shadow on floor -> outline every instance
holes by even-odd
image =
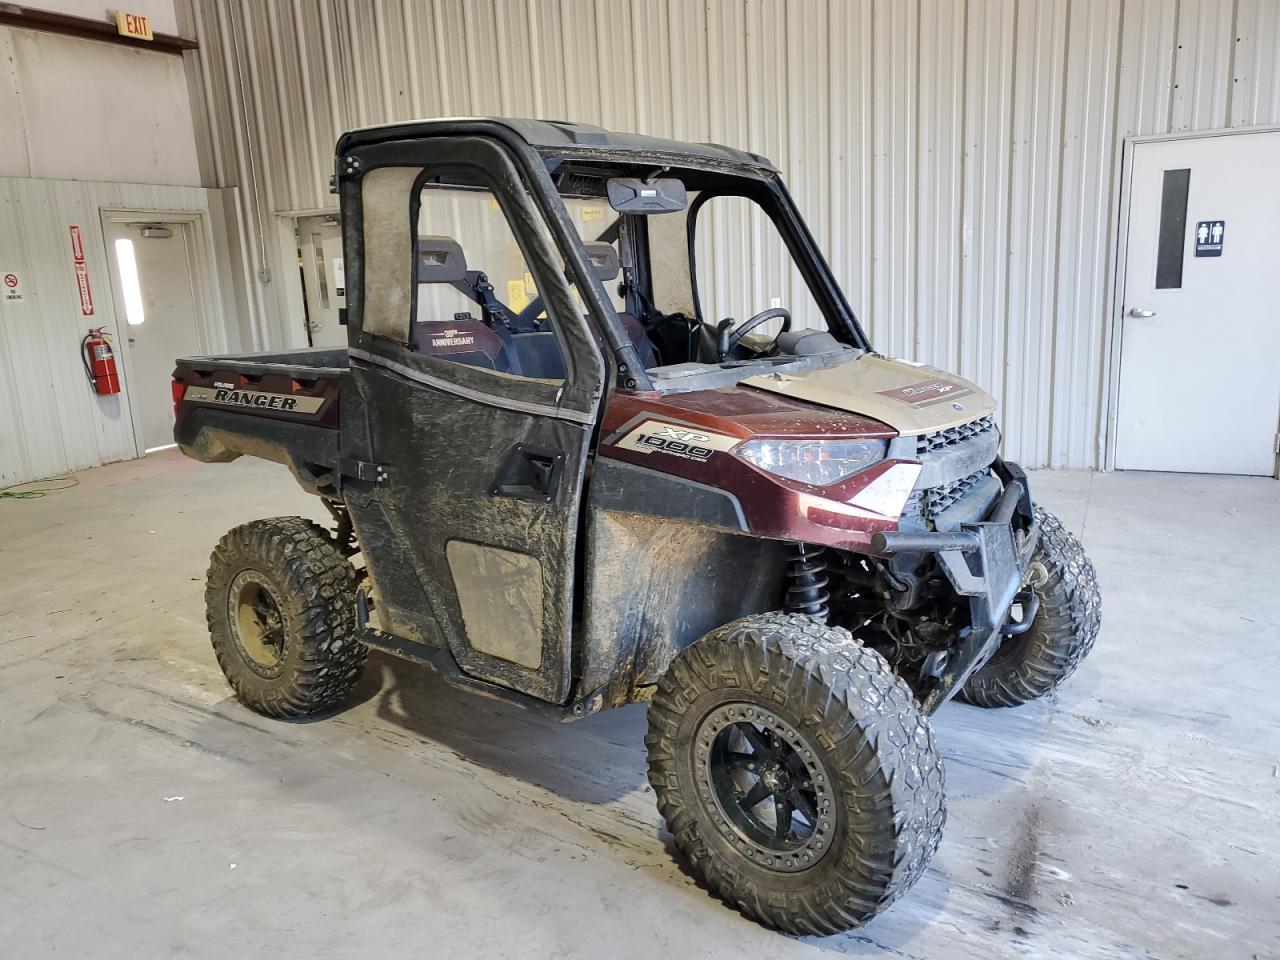
[[[453,687],[429,668],[373,650],[350,705],[373,700],[378,718],[422,740],[445,746],[463,760],[550,791],[568,800],[596,804],[611,802],[646,786],[646,766],[644,745],[645,709],[640,704],[604,712],[573,723],[563,723],[524,708]]]

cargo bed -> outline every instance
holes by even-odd
[[[288,465],[304,488],[317,494],[337,487],[339,468],[338,434],[341,385],[348,368],[346,348],[313,349],[178,359],[174,372],[175,441],[186,455],[205,462],[228,462],[246,454]]]

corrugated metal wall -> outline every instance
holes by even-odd
[[[22,302],[0,302],[0,487],[137,456],[129,407],[129,382],[126,374],[121,395],[97,397],[86,381],[78,346],[88,327],[104,326],[113,334],[118,367],[123,368],[122,321],[117,317],[100,215],[103,209],[202,213],[206,249],[219,251],[213,262],[202,264],[202,276],[208,289],[210,312],[232,313],[223,284],[233,270],[227,256],[229,231],[222,194],[201,188],[0,177],[0,271],[19,276]],[[79,226],[94,309],[93,317],[82,316],[69,227]],[[211,349],[235,349],[251,335],[233,328],[210,336]]]
[[[518,0],[240,0],[193,4],[179,10],[203,47],[193,70],[209,105],[202,132],[216,183],[244,185],[256,268],[266,267],[277,280],[254,289],[279,338],[302,335],[286,223],[273,217],[333,206],[327,188],[332,143],[348,127],[432,115],[519,115],[594,122],[618,129],[731,144],[769,155],[777,162],[879,350],[951,368],[994,390],[1002,404],[1007,453],[1032,466],[1093,467],[1103,460],[1112,271],[1121,146],[1125,136],[1280,122],[1280,5],[1274,0]]]

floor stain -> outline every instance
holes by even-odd
[[[1003,902],[1021,905],[1022,911],[1035,909],[1031,902],[1036,889],[1036,869],[1039,850],[1042,821],[1040,807],[1034,805],[1028,808],[1018,826],[1016,844],[1004,883],[1005,895]]]

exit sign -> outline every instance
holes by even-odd
[[[154,39],[149,17],[141,14],[118,11],[116,15],[117,30],[119,35],[136,39],[150,41]]]

